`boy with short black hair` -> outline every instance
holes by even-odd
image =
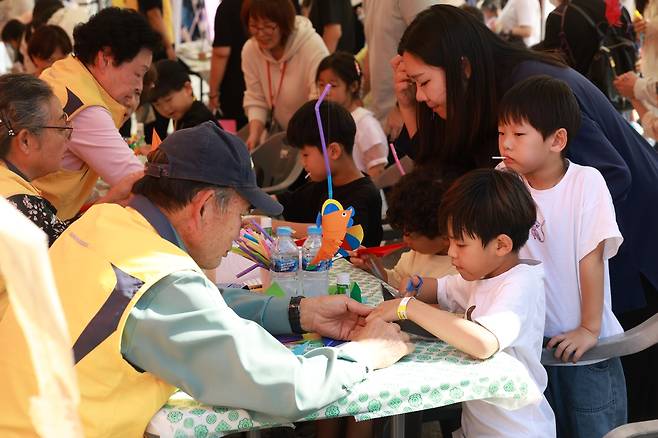
[[[196,126],[206,121],[212,121],[217,124],[217,120],[206,106],[195,98],[188,72],[184,65],[177,61],[169,60],[161,60],[156,63],[157,77],[153,87],[149,92],[148,97],[157,111],[163,116],[174,120],[174,129],[178,130]]]
[[[510,410],[479,400],[463,402],[460,437],[550,437],[555,436],[554,416],[546,399],[542,396],[547,380],[546,372],[540,362],[545,314],[543,268],[538,261],[519,259],[519,250],[525,243],[536,216],[535,206],[522,181],[514,173],[490,169],[478,169],[459,178],[443,196],[439,212],[439,227],[448,237],[450,245],[448,253],[459,274],[438,278],[411,277],[414,292],[399,288],[406,298],[384,301],[366,319],[380,317],[388,321],[410,319],[450,345],[478,359],[485,359],[502,350],[521,362],[536,385],[527,389],[537,397],[534,402],[520,409]]]
[[[502,99],[499,109],[499,150],[504,159],[501,165],[520,173],[537,206],[537,217],[527,244],[521,251],[521,255],[542,261],[546,274],[546,319],[545,336],[550,337],[548,348],[556,347],[555,356],[564,362],[563,366],[547,366],[548,378],[547,397],[556,415],[558,437],[600,437],[626,421],[626,390],[624,376],[619,358],[593,362],[577,363],[585,352],[596,345],[600,337],[607,337],[624,332],[612,311],[608,269],[608,260],[615,255],[623,240],[617,225],[612,200],[604,179],[596,169],[575,164],[564,158],[569,139],[574,137],[579,128],[581,112],[573,93],[566,83],[547,76],[534,76],[512,87]]]
[[[355,123],[350,113],[341,106],[332,102],[325,101],[320,104],[320,113],[326,138],[328,160],[333,182],[333,197],[345,208],[354,207],[354,224],[360,224],[364,230],[363,246],[379,246],[383,233],[381,221],[381,199],[379,191],[368,177],[359,171],[351,156],[356,132]],[[289,224],[301,235],[306,235],[306,224],[315,223],[316,217],[328,196],[327,175],[315,113],[316,100],[312,100],[304,104],[293,116],[288,124],[287,135],[290,145],[301,150],[301,159],[310,180],[297,190],[277,195],[277,199],[284,207],[283,215],[286,221],[303,224]]]

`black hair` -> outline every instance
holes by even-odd
[[[39,134],[43,126],[48,125],[50,114],[49,104],[54,95],[52,90],[47,83],[29,74],[21,73],[17,74],[7,74],[0,76],[0,158],[5,158],[9,151],[12,138],[24,129],[34,134]]]
[[[11,41],[20,41],[24,32],[25,32],[26,26],[25,24],[16,19],[12,19],[7,22],[3,28],[1,34],[1,38],[3,42],[7,43]]]
[[[154,102],[160,98],[164,97],[173,92],[183,89],[186,83],[191,81],[188,67],[177,60],[164,59],[155,63],[155,68],[157,75],[152,87],[148,92],[144,93],[149,102]]]
[[[424,104],[418,103],[416,112],[418,129],[419,147],[416,162],[435,167],[450,167],[464,171],[491,165],[491,156],[498,153],[497,109],[505,84],[515,67],[523,61],[533,60],[560,66],[565,66],[560,61],[546,54],[538,53],[505,42],[469,13],[457,7],[446,5],[434,5],[418,14],[403,35],[398,48],[400,54],[407,52],[419,58],[426,64],[444,69],[446,78],[447,119],[443,120]]]
[[[87,22],[76,26],[74,30],[74,51],[77,58],[87,65],[92,65],[99,51],[109,47],[116,66],[133,59],[143,48],[153,52],[161,47],[161,36],[154,31],[144,17],[137,12],[129,9],[122,9],[115,7],[102,9]]]
[[[499,122],[504,123],[521,123],[525,121],[542,134],[544,139],[553,134],[560,128],[564,128],[567,132],[567,139],[568,143],[576,134],[581,124],[581,111],[577,101],[570,87],[563,81],[544,75],[537,75],[529,78],[517,84],[507,91],[499,106]],[[562,151],[562,155],[566,154],[567,146]]]
[[[332,70],[346,85],[350,94],[352,99],[358,99],[360,96],[362,73],[361,67],[355,57],[350,53],[342,51],[337,51],[322,60],[318,66],[316,76],[316,83],[319,79],[320,73],[326,70]],[[350,89],[356,82],[356,88],[353,92]]]
[[[513,251],[517,251],[526,243],[531,228],[536,220],[536,209],[535,204],[528,190],[518,174],[508,170],[478,169],[466,174],[456,180],[443,197],[439,212],[439,224],[443,234],[450,228],[454,237],[459,238],[467,235],[472,238],[479,238],[484,246],[502,234],[509,236],[513,243]]]
[[[403,176],[393,188],[387,197],[388,209],[386,215],[391,226],[406,233],[415,233],[431,239],[441,235],[438,221],[439,207],[444,193],[448,187],[448,183],[444,180],[433,174],[424,170],[417,170]]]
[[[64,7],[64,4],[59,0],[41,0],[36,2],[32,12],[32,19],[27,28],[26,27],[25,38],[28,43],[32,35],[38,28],[46,24],[54,14],[56,12]]]
[[[72,52],[72,47],[70,38],[61,27],[53,25],[45,25],[37,29],[29,40],[28,47],[28,54],[31,59],[37,58],[47,60],[51,57],[58,47],[65,56]]]
[[[467,4],[462,4],[459,8],[467,12],[473,16],[479,21],[483,23],[485,22],[484,14],[482,10],[474,6]]]
[[[356,127],[353,117],[347,110],[337,103],[327,101],[323,101],[320,106],[320,114],[327,145],[334,142],[341,145],[347,154],[351,155],[355,141]],[[295,113],[290,120],[287,129],[287,137],[291,146],[301,149],[306,145],[314,146],[321,150],[321,141],[315,113],[315,105],[318,100],[311,100],[302,105]]]
[[[196,194],[203,190],[214,190],[215,194],[215,199],[220,209],[224,209],[231,197],[238,194],[233,189],[226,187],[221,187],[207,183],[175,178],[169,178],[165,176],[157,177],[151,176],[147,174],[135,182],[131,190],[133,194],[139,194],[145,197],[159,207],[167,211],[177,211],[189,204]],[[156,149],[148,154],[148,163],[168,164],[168,159],[165,153],[160,149]]]

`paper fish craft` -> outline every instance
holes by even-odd
[[[364,235],[363,229],[361,225],[353,225],[354,208],[350,207],[345,210],[340,203],[334,199],[328,199],[324,203],[316,221],[317,225],[322,227],[322,244],[315,258],[311,261],[311,265],[315,265],[324,260],[331,260],[337,252],[344,256],[348,255],[346,250],[353,250],[359,247]]]

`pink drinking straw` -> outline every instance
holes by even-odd
[[[397,153],[393,143],[390,143],[390,149],[392,153],[395,163],[401,175],[405,175],[406,174],[397,155]]]
[[[327,175],[328,191],[328,198],[333,200],[332,180],[325,137],[324,134],[322,122],[320,114],[320,106],[329,91],[331,87],[331,84],[327,84],[324,89],[322,93],[318,99],[315,105],[315,110],[316,118],[320,136],[322,149],[324,157],[326,171]]]

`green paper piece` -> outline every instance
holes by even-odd
[[[350,297],[356,301],[360,303],[362,303],[363,302],[361,289],[357,282],[352,282],[350,286]]]
[[[328,295],[337,295],[338,293],[337,289],[337,285],[335,284],[330,284],[328,290]]]
[[[285,297],[285,291],[276,282],[272,282],[270,286],[265,292],[265,295],[273,296],[278,298],[282,298]]]

